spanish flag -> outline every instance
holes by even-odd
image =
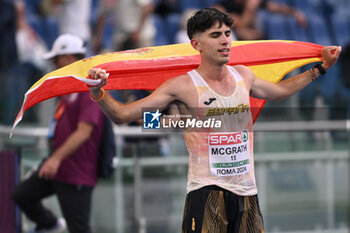
[[[169,45],[143,48],[104,54],[91,57],[84,59],[49,73],[44,76],[33,85],[25,94],[23,104],[14,122],[13,129],[21,120],[25,111],[34,105],[50,98],[76,92],[85,92],[89,90],[86,84],[88,81],[88,69],[95,67],[99,67],[106,70],[109,74],[108,83],[105,87],[106,90],[131,89],[138,89],[151,90],[155,89],[165,81],[170,78],[183,74],[198,67],[200,63],[200,54],[189,44],[176,44]],[[260,78],[275,83],[279,81],[289,72],[298,67],[314,62],[320,61],[322,46],[306,42],[273,40],[267,41],[233,41],[228,65],[246,65]],[[251,103],[253,119],[256,120],[265,102],[265,100],[251,98]]]

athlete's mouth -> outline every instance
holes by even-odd
[[[228,48],[225,48],[217,50],[221,53],[229,53],[230,51],[230,49]]]

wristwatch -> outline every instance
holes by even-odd
[[[321,63],[317,63],[313,68],[317,68],[319,71],[321,75],[322,75],[326,74],[326,70],[322,67],[322,61]]]

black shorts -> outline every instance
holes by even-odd
[[[259,207],[257,195],[249,196],[239,196],[229,191],[217,186],[207,186],[200,189],[192,191],[187,194],[184,210],[184,213],[182,227],[182,233],[260,233],[264,232],[262,216]]]

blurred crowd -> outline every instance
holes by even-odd
[[[305,41],[325,45],[342,45],[344,50],[340,63],[327,73],[328,78],[323,78],[309,86],[299,94],[298,105],[313,107],[320,99],[323,106],[342,107],[349,109],[350,89],[349,73],[345,68],[349,63],[350,23],[350,2],[346,0],[190,0],[38,0],[0,0],[0,26],[2,34],[0,42],[0,124],[12,124],[15,117],[21,106],[25,93],[32,84],[53,68],[42,59],[42,55],[51,47],[53,42],[60,34],[69,33],[78,36],[83,39],[88,49],[88,56],[109,52],[151,46],[189,42],[186,33],[186,19],[197,9],[208,7],[215,7],[233,16],[235,21],[232,36],[233,40],[275,39]],[[116,98],[125,102],[149,94],[146,92],[140,93],[133,91],[120,91],[113,94]],[[36,122],[37,117],[34,112],[27,111],[24,120]]]

